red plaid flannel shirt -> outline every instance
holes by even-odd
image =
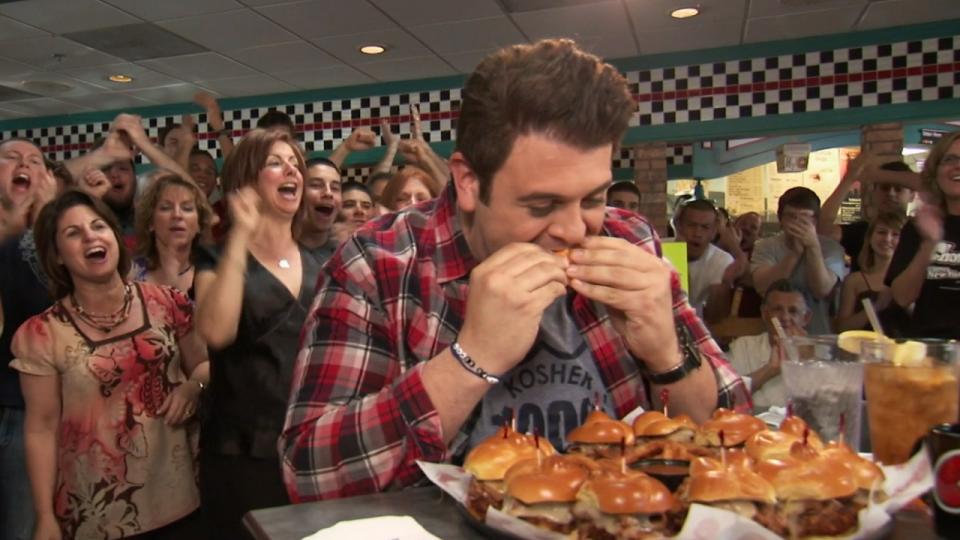
[[[349,496],[402,488],[423,480],[415,461],[443,462],[459,456],[478,414],[465,423],[449,448],[444,444],[440,418],[423,386],[421,375],[425,362],[442,352],[456,338],[463,321],[470,271],[476,264],[458,224],[455,190],[448,186],[438,199],[401,213],[386,216],[360,229],[328,262],[319,279],[316,296],[302,334],[285,425],[279,441],[286,487],[294,502]],[[638,366],[610,322],[603,307],[579,295],[573,301],[573,315],[589,347],[618,417],[649,401]],[[672,285],[676,320],[687,326],[716,375],[719,404],[747,412],[752,408],[749,393],[691,308],[674,271]],[[603,234],[621,237],[662,257],[656,234],[645,218],[608,208]]]

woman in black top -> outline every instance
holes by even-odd
[[[960,301],[960,131],[956,131],[942,137],[931,150],[921,175],[925,201],[912,220],[902,230],[900,241],[885,279],[891,287],[895,304],[904,311],[913,306],[912,314],[905,321],[899,333],[909,337],[932,337],[960,339],[960,310],[956,309]]]
[[[206,416],[201,432],[201,500],[218,538],[233,539],[247,537],[240,522],[243,514],[252,509],[289,504],[283,483],[276,444],[283,423],[300,330],[307,314],[319,271],[319,263],[295,240],[302,209],[305,168],[303,156],[293,139],[284,132],[255,129],[240,141],[224,165],[222,178],[233,223],[217,261],[198,261],[195,287],[197,296],[197,326],[210,347],[211,377]]]

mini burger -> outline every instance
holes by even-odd
[[[759,461],[789,456],[792,448],[795,444],[805,444],[816,452],[823,450],[823,445],[819,437],[813,431],[801,431],[799,436],[792,431],[781,431],[772,431],[766,430],[757,432],[748,438],[745,444],[745,450],[752,459]],[[804,437],[806,437],[806,442],[804,443]]]
[[[708,458],[698,458],[691,463],[690,476],[677,492],[686,505],[698,503],[735,512],[748,519],[752,519],[777,532],[768,525],[775,519],[776,494],[772,485],[758,474],[742,464],[731,464]]]
[[[840,460],[822,455],[809,456],[809,450],[802,450],[803,455],[765,461],[757,464],[757,472],[774,486],[778,502],[775,521],[780,529],[769,527],[780,535],[793,539],[803,539],[845,537],[855,532],[859,525],[858,511],[864,507],[855,501],[857,482],[852,470]]]
[[[589,465],[590,460],[582,456],[568,456],[557,455],[537,460],[525,460],[514,465],[506,474],[506,492],[502,508],[504,513],[531,523],[535,526],[565,534],[569,534],[575,530],[576,524],[572,509],[580,488],[593,471],[599,470],[597,464]]]
[[[473,476],[468,491],[467,509],[476,518],[482,521],[489,506],[501,507],[505,490],[504,479],[507,470],[513,465],[523,460],[536,459],[538,451],[543,458],[557,453],[544,437],[535,442],[533,437],[516,432],[508,426],[503,426],[497,433],[481,442],[468,453],[463,468]]]
[[[624,472],[606,470],[595,474],[583,484],[577,496],[577,500],[573,508],[573,514],[577,517],[579,538],[594,540],[651,540],[673,536],[683,523],[670,517],[680,509],[679,503],[661,482],[645,474],[632,471]]]
[[[681,415],[671,418],[658,411],[647,411],[636,418],[633,424],[633,431],[638,443],[664,439],[681,442],[692,442],[697,426],[689,416]]]
[[[827,459],[835,459],[848,466],[852,471],[858,488],[854,499],[854,503],[864,507],[870,504],[871,499],[876,502],[881,502],[888,497],[883,488],[885,476],[881,468],[875,463],[862,457],[843,443],[830,442],[821,454]]]
[[[620,457],[622,444],[629,446],[634,444],[634,434],[631,426],[623,422],[612,418],[601,410],[594,410],[588,416],[583,424],[570,432],[567,436],[567,441],[571,443],[567,450],[570,453],[580,453],[593,458],[614,457]]]
[[[729,448],[742,446],[748,438],[758,432],[767,430],[766,424],[761,420],[752,416],[723,408],[718,408],[710,419],[702,424],[696,434],[694,440],[696,445],[711,448],[718,448],[722,446]],[[723,440],[721,444],[721,431],[723,435]]]

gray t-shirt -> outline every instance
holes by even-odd
[[[566,445],[566,434],[581,424],[592,409],[596,400],[601,400],[604,411],[612,415],[609,397],[588,347],[573,319],[570,307],[570,295],[558,299],[545,310],[537,339],[524,360],[501,378],[501,383],[490,389],[482,400],[480,416],[470,435],[468,446],[472,448],[484,439],[492,435],[512,415],[516,416],[519,432],[536,432],[548,438],[555,448],[562,450]]]
[[[831,315],[836,312],[837,288],[825,299],[816,299],[808,287],[805,254],[798,262],[789,278],[791,284],[803,292],[807,304],[812,312],[812,317],[807,329],[809,334],[814,335],[831,333]],[[775,265],[787,256],[787,249],[784,233],[775,236],[758,240],[755,245],[751,258],[751,273],[760,266]],[[841,282],[846,273],[843,248],[837,241],[824,236],[818,236],[826,268],[837,277],[837,281]]]

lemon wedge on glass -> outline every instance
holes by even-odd
[[[923,363],[926,357],[927,349],[925,344],[921,342],[909,340],[896,345],[892,361],[894,365],[911,367],[919,365]]]
[[[840,349],[852,354],[859,355],[861,352],[861,343],[864,341],[872,341],[879,340],[888,342],[892,342],[893,340],[875,332],[866,330],[853,330],[840,333],[837,339],[837,345]]]

